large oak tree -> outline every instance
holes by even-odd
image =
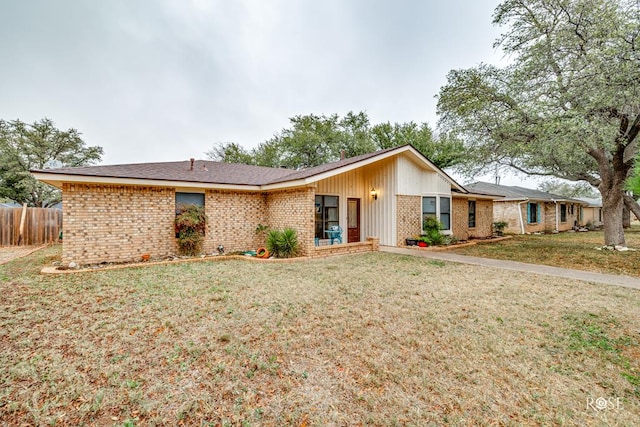
[[[87,147],[77,130],[71,129],[65,131],[57,129],[51,120],[46,118],[31,124],[27,124],[19,120],[10,121],[0,120],[0,197],[8,198],[21,204],[26,202],[29,206],[42,207],[53,205],[61,201],[60,191],[49,185],[38,181],[29,173],[30,169],[42,169],[56,165],[63,167],[83,166],[93,164],[100,160],[103,152],[102,148],[97,146]]]
[[[631,174],[637,150],[637,136],[640,129],[640,3],[629,0],[506,0],[494,12],[494,23],[506,27],[506,31],[496,43],[511,60],[511,65],[501,68],[484,64],[471,69],[450,71],[447,84],[439,92],[438,107],[441,128],[456,134],[464,140],[469,150],[468,171],[497,163],[508,165],[527,174],[547,175],[575,181],[586,181],[598,189],[602,195],[605,245],[625,245],[622,221],[624,198],[624,182]]]

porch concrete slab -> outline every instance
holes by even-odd
[[[519,262],[476,257],[461,255],[447,252],[423,251],[405,248],[385,246],[380,246],[379,250],[383,252],[399,254],[440,260],[509,270],[564,278],[609,285],[620,286],[640,290],[640,278],[628,276],[607,274],[563,268]]]

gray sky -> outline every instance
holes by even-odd
[[[472,67],[481,62],[500,63],[503,54],[492,47],[501,30],[491,24],[491,16],[499,0],[268,0],[219,1],[215,0],[2,0],[0,10],[0,119],[32,122],[48,116],[62,129],[73,127],[82,132],[85,143],[104,147],[103,164],[182,160],[192,157],[201,158],[214,143],[233,141],[251,149],[288,125],[288,117],[300,114],[325,114],[367,111],[372,123],[417,121],[436,126],[435,97],[451,69]]]

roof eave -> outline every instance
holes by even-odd
[[[452,197],[457,198],[465,198],[470,199],[468,198],[487,200],[502,200],[504,196],[496,195],[492,195],[477,193],[470,192],[468,193],[452,192]]]
[[[79,175],[39,172],[32,172],[32,175],[37,179],[61,189],[63,183],[105,184],[118,185],[153,186],[154,187],[184,187],[208,189],[240,190],[245,191],[260,191],[262,188],[258,185],[230,184],[218,183],[210,183],[186,181],[167,180],[132,178],[111,177]]]

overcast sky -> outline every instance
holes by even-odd
[[[236,142],[249,149],[288,126],[288,117],[301,114],[327,114],[366,111],[372,122],[427,122],[434,128],[437,122],[435,97],[451,69],[472,67],[482,62],[499,63],[505,59],[492,47],[501,30],[490,23],[498,0],[266,0],[136,0],[3,0],[0,4],[0,119],[31,122],[47,116],[61,129],[77,128],[87,144],[104,147],[103,164],[183,160],[191,157],[205,158],[204,152],[217,142]]]

